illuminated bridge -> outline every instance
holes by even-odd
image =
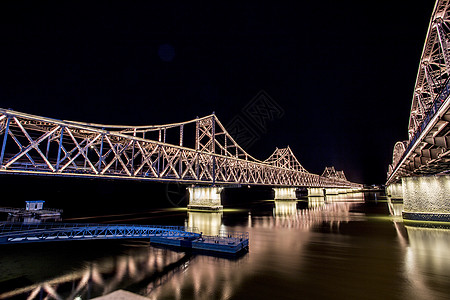
[[[450,194],[450,96],[450,2],[443,0],[437,0],[432,14],[418,70],[413,96],[409,122],[409,140],[397,142],[394,147],[392,164],[389,166],[387,176],[388,194],[395,198],[404,198],[404,217],[425,220],[449,220],[450,207],[448,195]]]
[[[261,161],[250,155],[237,144],[214,114],[185,122],[154,126],[128,126],[85,123],[47,118],[4,109],[0,109],[0,140],[1,144],[0,165],[0,173],[94,178],[107,178],[172,182],[207,186],[215,188],[190,188],[191,199],[198,197],[216,197],[224,186],[235,185],[265,185],[283,189],[278,194],[286,194],[286,188],[306,187],[311,189],[312,194],[323,194],[323,188],[350,190],[361,188],[362,185],[348,181],[343,173],[328,168],[322,176],[310,173],[301,165],[289,147],[275,150],[268,159]],[[288,194],[293,194],[291,189]]]

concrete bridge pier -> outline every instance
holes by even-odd
[[[188,210],[213,211],[219,211],[223,209],[223,207],[221,204],[221,193],[224,187],[201,187],[198,186],[194,187],[188,187],[189,199]]]
[[[386,188],[386,195],[392,199],[393,200],[403,199],[403,187],[401,183],[396,183],[392,184],[387,187]]]
[[[402,178],[403,202],[404,206],[403,211],[403,219],[426,221],[435,221],[450,222],[450,175],[434,175],[436,176],[416,177],[408,177]]]
[[[292,187],[281,187],[277,188],[273,188],[273,189],[275,192],[275,200],[295,200],[297,199],[296,194],[296,188]]]
[[[325,195],[325,189],[323,188],[315,188],[312,187],[308,188],[308,197],[324,197]]]

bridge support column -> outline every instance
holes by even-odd
[[[397,183],[389,185],[386,189],[386,195],[392,199],[394,200],[397,199],[403,199],[403,188],[402,184],[398,183]]]
[[[436,175],[438,176],[416,177],[408,177],[402,178],[403,196],[403,205],[404,203],[403,216],[404,219],[425,221],[437,221],[450,222],[450,202],[449,198],[450,192],[450,175]]]
[[[295,200],[297,199],[296,194],[296,188],[290,187],[283,187],[279,188],[273,188],[273,189],[275,192],[275,200]]]
[[[188,187],[189,195],[189,199],[188,210],[216,211],[222,210],[224,208],[221,204],[221,193],[224,187]]]
[[[323,197],[325,196],[324,189],[322,188],[314,188],[310,187],[309,189],[308,187],[308,197]]]
[[[328,195],[337,195],[339,192],[340,191],[336,188],[326,188],[325,190],[325,194]]]

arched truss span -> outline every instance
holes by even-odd
[[[412,138],[427,115],[439,95],[444,89],[449,78],[450,62],[450,0],[441,0],[436,2],[434,11],[431,18],[427,35],[419,65],[418,72],[414,89],[409,124],[409,138]]]
[[[329,186],[360,187],[360,185],[343,180],[321,176],[307,172],[301,165],[290,148],[278,149],[265,161],[256,159],[239,146],[214,114],[184,122],[162,125],[140,126],[107,125],[58,120],[26,114],[10,110],[0,109],[0,139],[1,145],[0,172],[60,176],[116,178],[139,180],[165,181],[196,184],[226,185],[231,184],[321,187]]]

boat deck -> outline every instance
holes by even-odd
[[[0,212],[3,212],[7,213],[11,216],[16,217],[31,217],[42,218],[57,217],[61,216],[62,210],[60,209],[47,209],[31,210],[27,210],[23,208],[22,208],[0,207]]]
[[[151,244],[167,246],[197,251],[201,251],[231,254],[236,254],[248,250],[249,244],[249,233],[231,232],[229,233],[220,233],[219,235],[215,236],[185,237],[187,238],[179,237],[151,237],[150,242]]]

